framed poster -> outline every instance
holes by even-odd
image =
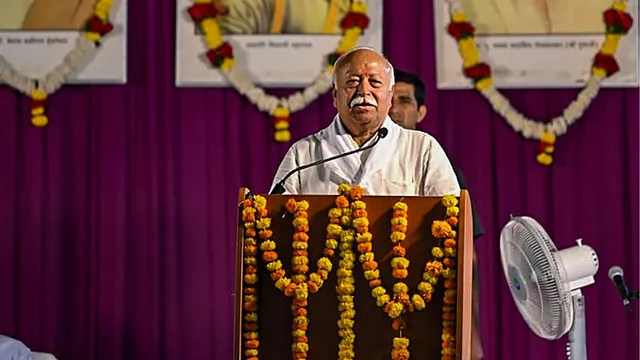
[[[341,37],[340,21],[349,9],[350,0],[215,0],[216,5],[225,9],[227,14],[218,20],[226,41],[231,42],[238,67],[249,74],[253,82],[263,87],[300,87],[310,84],[324,68],[328,54],[334,52]],[[193,0],[176,0],[177,11],[176,30],[176,87],[224,87],[228,85],[222,74],[210,65],[204,56],[206,48],[196,26],[185,11],[193,4]],[[357,45],[371,47],[382,51],[382,0],[365,0],[370,24]]]
[[[66,55],[76,46],[76,41],[82,34],[86,21],[92,16],[96,0],[0,0],[0,58],[17,72],[27,77],[36,79],[43,77],[61,64]],[[81,67],[77,73],[68,79],[69,83],[102,84],[119,84],[126,83],[126,69],[127,39],[126,34],[127,0],[115,0],[110,12],[110,20],[115,28],[104,39],[95,57]]]
[[[613,0],[455,0],[476,30],[476,42],[483,60],[492,66],[496,87],[501,88],[582,88],[590,76],[592,60],[604,40],[605,26],[602,14],[613,5]],[[472,89],[471,81],[463,76],[461,59],[455,40],[447,32],[450,16],[450,1],[438,0],[434,2],[436,34],[437,80],[439,89]],[[636,20],[633,29],[621,40],[616,56],[621,71],[603,82],[604,87],[636,87],[639,83],[637,14],[638,16],[638,0],[629,0],[628,10]]]

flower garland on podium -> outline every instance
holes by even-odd
[[[216,19],[224,15],[214,4],[214,0],[195,0],[194,4],[187,9],[191,18],[201,29],[208,49],[206,56],[213,67],[219,69],[233,87],[239,92],[244,95],[263,112],[267,112],[274,118],[275,140],[279,142],[289,142],[292,138],[289,130],[291,113],[301,110],[330,89],[334,63],[340,55],[350,50],[356,46],[361,36],[369,25],[366,4],[360,0],[352,1],[349,11],[340,22],[340,26],[343,31],[343,36],[335,52],[327,56],[326,66],[313,83],[304,89],[284,98],[280,98],[268,94],[261,88],[252,83],[247,73],[236,66],[233,49],[230,43],[224,41],[220,27]]]
[[[369,231],[369,223],[366,203],[362,200],[365,190],[359,186],[350,187],[343,183],[338,189],[338,193],[345,199],[343,201],[346,205],[350,201],[351,215],[351,228],[355,231],[356,247],[359,254],[358,258],[362,266],[365,278],[368,282],[377,305],[383,309],[392,320],[392,328],[400,334],[394,338],[391,356],[393,360],[409,359],[410,353],[409,348],[410,340],[401,334],[405,324],[401,317],[407,312],[424,310],[430,300],[443,268],[438,258],[443,256],[443,251],[437,244],[432,250],[435,260],[428,262],[423,273],[423,281],[418,286],[418,294],[409,295],[409,288],[403,280],[408,277],[409,260],[405,258],[406,250],[400,243],[406,238],[407,225],[408,205],[400,201],[394,204],[390,239],[395,245],[393,249],[392,274],[396,281],[392,288],[394,297],[388,294],[380,278],[379,265],[373,252],[372,235]],[[348,227],[348,221],[342,224]]]
[[[330,216],[331,222],[336,220],[339,211],[340,233],[339,254],[340,258],[339,267],[337,271],[337,278],[336,294],[338,301],[338,310],[340,314],[337,324],[339,329],[338,332],[340,339],[338,346],[338,360],[353,360],[355,357],[354,345],[355,341],[355,334],[354,330],[355,322],[355,304],[354,300],[355,286],[355,278],[353,272],[355,265],[356,256],[353,250],[353,246],[355,242],[355,232],[352,228],[354,221],[354,212],[351,206],[351,200],[360,196],[360,188],[352,189],[348,185],[344,184],[338,187],[338,196],[335,201],[335,216]]]
[[[296,360],[305,360],[309,349],[308,338],[306,333],[310,322],[307,316],[308,295],[317,292],[323,285],[333,267],[332,259],[338,246],[335,241],[336,235],[332,228],[328,225],[326,246],[322,253],[326,254],[317,261],[317,271],[307,275],[309,268],[308,246],[309,236],[308,210],[309,206],[308,202],[289,199],[285,205],[286,212],[293,216],[292,224],[295,230],[292,243],[292,276],[288,279],[277,251],[276,241],[272,240],[271,219],[268,215],[266,198],[257,194],[253,200],[244,200],[243,219],[245,223],[245,272],[245,296],[244,310],[250,312],[244,316],[245,340],[245,356],[252,356],[249,360],[258,360],[257,297],[252,297],[255,293],[254,284],[258,281],[257,273],[254,269],[256,263],[257,249],[254,239],[256,231],[260,241],[258,246],[275,287],[281,291],[288,297],[292,297],[292,354]]]
[[[450,6],[451,21],[448,27],[448,33],[456,39],[463,62],[464,73],[466,77],[472,80],[475,88],[485,97],[492,106],[494,111],[500,114],[513,129],[527,139],[535,139],[539,140],[537,160],[541,165],[552,165],[556,138],[565,134],[569,126],[573,125],[584,113],[598,93],[603,80],[611,76],[619,71],[619,66],[614,56],[621,38],[628,33],[634,23],[630,14],[626,10],[628,4],[624,1],[618,0],[614,2],[610,9],[605,11],[603,17],[606,33],[604,42],[593,60],[591,76],[575,100],[566,108],[561,116],[557,116],[547,123],[529,119],[512,107],[508,100],[494,87],[491,68],[487,63],[481,61],[479,53],[475,43],[475,29],[464,14],[459,0],[449,0]]]
[[[455,339],[457,286],[456,263],[457,251],[458,199],[450,195],[444,196],[441,201],[446,210],[445,220],[435,220],[432,225],[432,234],[439,242],[431,249],[435,260],[428,262],[418,287],[418,293],[410,297],[408,286],[402,281],[408,277],[409,261],[402,243],[406,238],[408,222],[408,205],[400,200],[393,207],[390,239],[393,243],[392,274],[396,281],[393,287],[393,298],[387,294],[380,278],[378,266],[374,256],[366,204],[362,199],[365,191],[362,187],[343,184],[338,187],[338,194],[330,211],[323,257],[317,261],[318,271],[307,276],[309,270],[308,245],[309,237],[308,202],[289,199],[285,205],[286,213],[293,215],[292,267],[293,275],[288,279],[277,254],[265,197],[258,195],[242,202],[242,218],[244,230],[243,262],[244,266],[243,289],[243,353],[246,360],[259,360],[258,303],[257,285],[258,281],[258,249],[262,250],[262,258],[276,287],[288,297],[293,297],[292,312],[292,355],[294,359],[306,359],[309,349],[307,331],[309,323],[306,309],[309,293],[316,293],[322,286],[332,268],[331,260],[339,249],[340,261],[338,267],[336,292],[340,316],[338,320],[339,335],[338,360],[351,360],[355,359],[354,342],[355,308],[354,304],[355,282],[353,271],[356,259],[355,244],[363,270],[377,304],[393,319],[392,327],[400,334],[393,339],[391,354],[393,360],[410,359],[409,339],[401,335],[405,322],[400,318],[404,313],[424,309],[430,300],[440,276],[444,278],[445,289],[443,303],[442,360],[455,360]]]
[[[95,5],[93,15],[86,23],[83,36],[79,37],[76,41],[75,47],[63,58],[62,62],[47,74],[39,79],[32,79],[13,70],[11,65],[0,55],[0,81],[20,92],[30,96],[31,100],[31,123],[37,127],[44,127],[48,124],[49,120],[45,112],[46,99],[61,87],[72,73],[78,70],[79,65],[95,55],[95,53],[100,46],[101,39],[113,30],[113,26],[109,21],[109,14],[114,0],[98,0]]]
[[[443,323],[442,338],[442,360],[455,360],[456,356],[456,347],[455,338],[456,324],[455,320],[456,316],[457,284],[456,264],[457,250],[457,229],[459,221],[459,214],[458,199],[454,196],[448,195],[443,197],[441,201],[446,209],[446,219],[443,221],[436,220],[432,225],[432,235],[441,241],[444,241],[444,250],[441,256],[445,267],[442,273],[445,288],[442,312]]]
[[[243,289],[243,320],[244,358],[247,360],[259,360],[259,354],[258,311],[258,302],[257,285],[258,281],[257,268],[258,264],[257,229],[257,217],[263,219],[267,216],[266,209],[262,203],[254,204],[253,199],[245,199],[242,204],[242,217],[244,228],[243,261],[244,266]]]

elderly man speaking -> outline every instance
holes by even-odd
[[[370,48],[356,48],[342,55],[335,63],[333,101],[338,113],[328,127],[293,144],[286,154],[279,167],[272,186],[272,191],[282,185],[287,194],[310,194],[325,195],[334,194],[341,183],[359,184],[371,195],[398,195],[441,196],[449,194],[459,195],[460,189],[453,169],[443,149],[435,139],[426,133],[404,129],[389,118],[388,113],[392,103],[394,83],[394,68],[382,55]],[[289,172],[300,166],[370,146],[376,141],[380,141],[369,149],[296,172],[283,183],[279,184]]]

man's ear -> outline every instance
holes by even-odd
[[[426,117],[427,113],[427,109],[426,105],[421,105],[419,108],[418,112],[418,116],[417,123],[419,123]]]
[[[337,91],[335,87],[334,87],[332,91],[333,102],[333,106],[337,109]]]

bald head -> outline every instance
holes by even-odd
[[[385,57],[371,48],[356,48],[344,54],[334,63],[333,85],[334,83],[333,95],[334,105],[337,109],[343,123],[358,143],[364,142],[379,129],[387,116],[390,108],[393,95],[394,75],[393,67]]]
[[[360,53],[366,53],[361,55],[367,55],[371,57],[376,58],[385,65],[390,77],[389,86],[392,87],[395,83],[394,70],[393,66],[382,54],[378,52],[374,49],[370,47],[356,47],[351,50],[341,55],[336,61],[334,65],[334,71],[332,75],[332,83],[335,89],[336,84],[336,80],[338,69],[352,61],[354,61],[354,57]]]

